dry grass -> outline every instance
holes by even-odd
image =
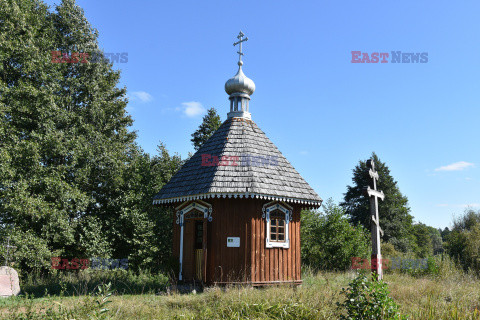
[[[336,302],[343,298],[339,296],[340,289],[347,286],[355,274],[349,273],[320,273],[304,275],[304,283],[301,288],[283,287],[273,287],[261,289],[255,289],[247,287],[211,288],[200,294],[176,294],[160,296],[154,295],[125,295],[112,297],[106,319],[281,319],[337,319],[339,312],[336,307]],[[407,314],[410,319],[480,319],[480,315],[476,309],[480,304],[480,281],[472,277],[457,274],[441,278],[417,278],[402,274],[387,274],[384,279],[389,285],[391,295],[400,306],[403,314]],[[41,319],[91,319],[95,306],[92,296],[81,296],[79,297],[55,297],[36,299],[15,298],[0,301],[1,318],[10,319],[35,319],[35,314],[42,313]],[[21,316],[21,314],[29,313],[29,317]],[[54,310],[47,316],[49,308]]]

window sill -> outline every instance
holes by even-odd
[[[266,244],[266,248],[284,248],[288,249],[289,247],[289,241],[284,242],[280,242],[268,241],[268,239],[267,238]]]

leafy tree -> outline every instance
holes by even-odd
[[[410,210],[407,197],[401,193],[396,182],[390,173],[388,166],[383,162],[379,158],[375,153],[372,153],[372,157],[375,162],[375,167],[379,175],[379,179],[377,185],[378,189],[383,191],[385,195],[385,200],[379,202],[380,225],[384,232],[383,240],[392,243],[398,251],[406,252],[412,248],[414,240],[410,234],[413,218],[410,214]],[[371,180],[365,161],[360,161],[353,171],[352,186],[347,186],[347,191],[344,195],[344,201],[340,204],[346,211],[350,218],[350,221],[356,225],[361,225],[369,231],[371,227],[371,218],[369,206],[369,199],[363,195],[363,187],[370,185]]]
[[[135,267],[146,268],[156,271],[163,269],[168,269],[171,255],[172,242],[172,212],[162,207],[152,205],[152,198],[183,164],[179,155],[170,155],[164,144],[160,142],[157,150],[158,154],[152,157],[140,151],[129,169],[124,181],[128,181],[128,185],[124,191],[125,197],[121,212],[115,224],[116,236],[113,246],[117,256],[128,257]]]
[[[120,73],[113,70],[111,64],[102,59],[97,63],[52,63],[52,50],[70,54],[77,52],[86,53],[99,52],[98,33],[88,22],[74,0],[63,0],[52,13],[41,0],[7,0],[0,8],[0,132],[0,238],[10,237],[17,247],[16,256],[19,266],[24,270],[48,268],[51,256],[74,257],[96,257],[129,258],[129,267],[157,270],[169,260],[171,244],[171,211],[152,206],[152,197],[183,163],[178,155],[170,156],[164,145],[160,143],[158,155],[151,157],[135,144],[136,133],[130,131],[132,120],[125,110],[127,103],[125,88],[118,88]]]
[[[432,242],[431,233],[428,226],[422,223],[417,223],[412,226],[412,231],[415,238],[414,246],[414,250],[416,254],[419,258],[425,258],[433,254],[433,246]]]
[[[447,251],[454,260],[460,263],[465,271],[471,269],[480,274],[480,209],[477,213],[472,209],[466,209],[462,216],[454,220],[452,229],[448,235],[446,244],[445,244]]]
[[[445,242],[447,241],[447,238],[450,233],[450,229],[447,227],[445,227],[444,230],[439,229],[439,230],[441,234],[442,241]]]
[[[444,252],[443,243],[441,233],[438,229],[429,226],[428,228],[430,232],[431,241],[433,249],[433,254],[435,255],[440,254]]]
[[[94,51],[98,49],[97,34],[85,18],[82,10],[71,0],[65,0],[51,13],[42,1],[32,0],[6,1],[0,8],[0,54],[2,62],[0,66],[0,91],[2,151],[6,158],[2,162],[0,189],[0,220],[6,234],[18,239],[29,238],[46,256],[59,255],[65,256],[94,254],[109,257],[112,251],[110,246],[114,231],[112,227],[120,211],[125,183],[123,179],[131,161],[131,151],[136,148],[134,144],[135,133],[128,130],[133,121],[125,112],[126,103],[125,88],[117,88],[121,75],[108,63],[52,63],[51,52],[57,50],[65,53]],[[23,257],[19,263],[26,268],[32,266],[30,260],[38,260],[34,249],[26,249],[17,242],[18,256]],[[42,267],[48,267],[43,259]]]
[[[221,124],[221,120],[215,108],[210,108],[207,113],[203,118],[202,124],[199,127],[192,135],[192,139],[191,140],[193,144],[196,151],[201,147],[220,126]]]
[[[369,242],[365,232],[362,226],[351,226],[342,207],[335,204],[332,199],[329,199],[322,207],[324,212],[310,211],[302,211],[301,246],[301,255],[303,263],[316,269],[329,270],[345,270],[351,267],[351,262],[353,257],[360,257],[364,258],[368,256],[369,248]]]

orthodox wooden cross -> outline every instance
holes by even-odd
[[[248,40],[248,37],[243,38],[245,35],[240,31],[238,36],[236,37],[240,40],[233,44],[233,46],[239,45],[239,51],[237,52],[239,55],[239,63],[241,62],[241,58],[244,54],[242,52],[242,43]]]
[[[380,280],[383,278],[382,261],[380,245],[380,233],[383,237],[383,232],[379,224],[378,201],[379,197],[383,201],[385,197],[383,191],[378,191],[377,188],[376,183],[379,178],[378,172],[376,172],[375,168],[375,164],[373,159],[369,159],[366,164],[369,169],[369,175],[372,180],[369,186],[363,187],[364,195],[370,198],[370,210],[372,222],[371,225],[372,248],[371,265],[372,272],[377,273],[377,279]]]
[[[10,237],[8,237],[7,240],[7,244],[5,246],[6,250],[5,261],[5,266],[8,266],[9,258],[10,251],[8,250],[12,249],[16,249],[18,247],[14,246],[11,246],[10,243]]]

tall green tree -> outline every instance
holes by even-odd
[[[0,8],[0,100],[2,147],[2,163],[0,189],[0,219],[4,233],[12,236],[19,247],[18,255],[23,257],[20,262],[25,268],[33,265],[47,267],[51,255],[86,255],[111,256],[113,251],[111,241],[114,237],[114,223],[121,210],[125,182],[124,177],[136,148],[134,144],[135,134],[129,130],[132,120],[125,111],[126,103],[125,88],[117,88],[121,74],[106,63],[52,63],[52,51],[60,51],[64,53],[98,51],[98,32],[93,29],[84,16],[83,11],[73,0],[63,0],[52,13],[40,0],[6,0]],[[29,243],[22,243],[22,239],[30,239]]]
[[[410,234],[413,218],[410,214],[410,210],[407,197],[402,194],[387,165],[379,159],[375,153],[372,153],[372,157],[375,162],[375,167],[379,175],[379,180],[377,184],[377,188],[385,193],[385,200],[379,202],[380,225],[384,232],[383,240],[392,243],[398,251],[406,252],[412,248],[414,240],[412,235]],[[369,199],[363,195],[363,187],[370,185],[371,179],[366,165],[366,161],[360,161],[353,170],[352,186],[347,186],[347,191],[344,195],[344,200],[341,205],[349,216],[352,223],[356,225],[361,225],[369,231],[371,227],[371,220],[369,206]]]
[[[183,162],[178,154],[170,155],[165,145],[160,142],[157,149],[157,154],[152,157],[140,150],[131,165],[126,172],[125,181],[129,181],[124,190],[125,195],[121,211],[115,224],[116,236],[113,246],[116,256],[128,257],[133,266],[154,271],[169,271],[172,243],[172,233],[173,211],[162,207],[152,205],[153,197],[181,166]]]
[[[193,144],[196,151],[201,147],[220,126],[221,124],[221,120],[215,108],[210,108],[207,113],[203,118],[202,122],[198,129],[192,134],[192,138],[191,140]]]

